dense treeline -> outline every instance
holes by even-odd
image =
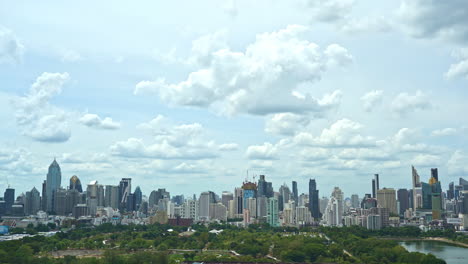
[[[37,236],[25,238],[21,240],[0,242],[0,263],[97,263],[169,263],[174,264],[184,261],[273,262],[277,260],[291,262],[375,263],[445,263],[433,256],[419,253],[410,253],[393,241],[374,238],[378,236],[421,236],[419,229],[410,227],[370,231],[361,227],[343,228],[273,228],[266,224],[252,225],[245,229],[229,225],[220,224],[204,225],[192,225],[193,233],[187,233],[187,228],[156,224],[152,225],[118,225],[105,224],[95,227],[82,227],[64,232],[60,232],[51,237]],[[76,249],[99,250],[105,253],[99,257],[76,258],[72,257],[52,258],[51,251]],[[218,234],[208,232],[213,229],[224,230]],[[323,234],[327,235],[336,243],[332,243]]]

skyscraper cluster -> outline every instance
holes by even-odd
[[[69,179],[67,188],[62,186],[62,173],[58,162],[54,159],[48,169],[45,180],[42,185],[42,194],[35,188],[15,198],[15,190],[9,187],[5,190],[3,199],[0,199],[0,216],[13,217],[26,217],[37,214],[46,214],[79,219],[94,219],[94,223],[127,221],[141,223],[173,223],[186,225],[193,222],[204,222],[223,221],[245,226],[254,223],[267,223],[273,226],[296,226],[317,225],[338,226],[359,225],[372,229],[379,229],[386,226],[404,224],[425,224],[435,221],[449,221],[459,223],[461,218],[466,218],[468,223],[468,181],[460,178],[458,186],[451,182],[446,193],[442,192],[441,184],[437,168],[432,168],[427,182],[422,181],[416,168],[411,167],[412,189],[380,188],[380,178],[378,173],[373,175],[370,193],[364,195],[361,200],[356,193],[347,198],[339,187],[334,187],[329,197],[320,197],[316,179],[308,179],[308,193],[299,193],[298,181],[292,181],[290,187],[285,182],[275,190],[272,182],[268,182],[265,175],[260,175],[257,182],[247,179],[231,191],[225,191],[220,194],[209,190],[202,192],[199,196],[187,197],[180,195],[171,196],[165,188],[159,188],[151,191],[148,197],[144,196],[140,187],[132,188],[132,178],[123,178],[115,185],[102,185],[96,179],[83,186],[78,176],[74,175]]]

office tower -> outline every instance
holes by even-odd
[[[246,209],[247,207],[247,199],[250,198],[256,198],[257,191],[257,187],[256,183],[245,181],[242,186],[243,200],[243,209]]]
[[[41,206],[41,210],[45,212],[47,211],[47,193],[46,195],[47,190],[46,186],[47,182],[48,181],[44,180],[42,185],[42,189]]]
[[[320,214],[322,217],[325,211],[326,206],[327,207],[329,200],[327,197],[322,197],[319,201],[319,206]],[[309,203],[310,205],[310,200]],[[312,215],[312,212],[311,213]]]
[[[257,208],[256,210],[257,218],[261,219],[266,217],[267,213],[267,208],[268,198],[264,196],[260,197],[259,197],[255,200],[257,200]]]
[[[295,203],[294,200],[289,200],[288,202],[284,204],[283,217],[283,223],[286,225],[295,225],[296,223],[295,217],[296,209]]]
[[[211,198],[210,192],[202,192],[199,198],[199,219],[203,221],[209,221],[210,219],[210,205],[212,201],[212,196]]]
[[[397,192],[397,196],[399,204],[399,213],[400,215],[404,215],[404,212],[408,209],[410,208],[409,201],[410,201],[409,197],[409,193],[407,189],[399,189]]]
[[[47,211],[51,212],[52,210],[53,212],[54,198],[54,194],[56,190],[60,188],[61,184],[61,170],[59,165],[56,161],[55,158],[54,160],[49,167],[47,175],[46,190],[46,195]]]
[[[137,186],[133,194],[134,194],[134,202],[135,206],[134,210],[139,210],[139,208],[142,202],[142,196],[143,198],[141,190],[139,186]]]
[[[73,189],[76,190],[81,193],[82,191],[83,193],[82,185],[80,179],[75,175],[73,175],[70,179],[69,189]]]
[[[351,207],[354,208],[360,208],[360,203],[359,198],[357,194],[352,194],[351,197]]]
[[[105,202],[104,206],[107,207],[111,207],[114,209],[118,209],[119,205],[119,186],[107,185],[106,184],[105,191]]]
[[[409,189],[408,194],[409,203],[409,207],[407,208],[414,208],[413,202],[414,204],[413,193],[413,189]]]
[[[297,205],[298,203],[298,192],[297,183],[296,181],[292,181],[292,194],[293,198],[296,203]]]
[[[412,172],[413,192],[413,198],[412,196],[413,202],[413,210],[424,207],[423,206],[423,200],[422,195],[423,197],[422,189],[421,180],[420,182],[420,177],[416,169],[412,165]]]
[[[387,208],[391,211],[390,212],[394,214],[398,214],[399,212],[397,211],[396,194],[394,189],[388,188],[382,188],[384,189],[377,190],[377,201],[379,206],[383,208]]]
[[[31,191],[26,192],[25,210],[25,214],[28,215],[32,215],[37,213],[41,208],[41,199],[39,191],[34,187],[33,188]]]
[[[450,182],[449,184],[449,188],[447,192],[447,199],[450,200],[454,199],[455,195],[454,194],[454,182]]]
[[[468,190],[468,181],[463,179],[464,178],[459,178],[459,185],[463,187],[463,190]]]
[[[213,220],[217,220],[226,222],[227,220],[227,208],[221,203],[211,203],[210,206],[210,219]]]
[[[67,190],[63,189],[64,188],[60,188],[56,190],[55,189],[54,200],[54,207],[53,211],[54,211],[56,215],[65,216],[66,214],[66,200]]]
[[[258,190],[257,197],[261,197],[263,196],[268,197],[272,197],[273,196],[273,192],[272,183],[265,180],[265,175],[260,175],[260,177],[258,181]]]
[[[73,208],[78,204],[82,203],[81,197],[79,196],[83,195],[76,189],[70,189],[66,191],[66,202],[65,209],[66,215],[73,213]]]
[[[76,218],[78,218],[82,216],[86,216],[90,215],[88,206],[85,204],[78,204],[74,207],[73,212],[73,216]]]
[[[226,208],[229,208],[229,203],[228,205],[229,201],[230,201],[234,199],[234,196],[232,192],[230,192],[224,191],[223,193],[222,191],[222,196],[221,201],[223,205],[225,205]]]
[[[273,198],[268,198],[267,215],[267,221],[270,226],[275,227],[281,226],[279,224],[279,220],[278,216],[279,212],[278,205],[278,201],[277,199],[272,197]]]
[[[181,205],[183,204],[185,200],[184,195],[174,195],[176,196],[172,197],[171,201],[175,204],[180,206]]]
[[[243,211],[243,192],[242,188],[235,188],[235,192],[236,208],[236,214],[241,215]]]
[[[199,211],[199,203],[196,201],[198,200],[187,199],[189,200],[185,200],[183,205],[182,208],[182,214],[183,218],[192,219],[195,221],[199,220],[198,219]]]
[[[11,188],[7,188],[4,193],[5,209],[5,210],[7,214],[11,213],[11,209],[15,201],[15,189]]]
[[[257,217],[257,202],[256,198],[248,198],[247,201],[247,209],[248,209],[250,213],[250,217],[255,218]]]
[[[136,210],[135,205],[135,197],[134,193],[129,193],[131,194],[128,194],[127,198],[126,207],[126,211],[128,212],[132,212]]]
[[[299,226],[304,226],[309,224],[312,222],[312,218],[310,212],[308,208],[304,206],[297,206],[295,216],[296,214],[296,224]]]
[[[303,192],[300,196],[299,194],[298,202],[298,206],[304,206],[308,207],[309,199],[309,195],[304,193]]]
[[[374,174],[374,178],[376,183],[375,186],[376,186],[376,190],[379,190],[380,189],[379,184],[379,174]]]
[[[170,193],[165,190],[167,189],[163,188],[159,188],[158,190],[155,190],[150,193],[149,201],[149,207],[152,208],[158,205],[159,201],[166,198],[169,199],[170,199]]]
[[[93,216],[96,215],[98,204],[98,182],[96,181],[92,181],[88,184],[86,193],[87,199],[87,205],[89,210],[89,214]]]
[[[309,209],[313,218],[316,219],[320,218],[321,217],[319,203],[319,191],[317,188],[315,179],[310,179],[309,182]]]
[[[119,209],[124,212],[127,207],[126,205],[128,197],[128,196],[131,192],[131,178],[122,178],[122,179],[119,184]],[[92,208],[90,208],[90,212],[92,215]]]
[[[436,168],[431,168],[431,179],[432,177],[435,178],[436,181],[439,181],[438,173],[438,169]]]
[[[372,179],[372,198],[376,198],[376,183],[375,179]]]
[[[285,202],[286,203],[289,202],[290,198],[291,200],[292,198],[291,192],[288,186],[284,183],[279,189],[279,200],[278,198],[279,211],[283,211]]]
[[[344,208],[343,203],[343,192],[337,187],[335,187],[333,191],[324,213],[323,219],[325,224],[328,226],[342,226],[343,212]]]
[[[369,210],[370,214],[377,215],[379,215],[381,218],[381,223],[382,227],[386,227],[389,226],[389,219],[390,211],[388,208],[384,208],[378,207],[379,208],[374,207]]]

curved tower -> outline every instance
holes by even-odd
[[[74,190],[76,190],[81,193],[82,191],[82,187],[80,179],[75,175],[74,175],[70,178],[69,189]]]
[[[61,184],[61,170],[59,165],[56,161],[55,158],[54,160],[49,167],[47,175],[46,187],[46,191],[47,211],[52,212],[54,208],[53,209],[54,201],[54,194],[56,190],[60,188]]]

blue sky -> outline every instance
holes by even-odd
[[[251,175],[266,174],[277,189],[284,182],[298,181],[299,192],[306,192],[308,178],[315,178],[322,195],[328,195],[337,184],[347,195],[370,193],[372,173],[381,173],[381,186],[397,188],[410,187],[411,165],[415,165],[424,179],[429,177],[430,167],[438,167],[443,186],[468,174],[467,124],[468,34],[468,5],[463,1],[373,1],[334,0],[256,1],[141,1],[137,4],[120,1],[80,1],[76,3],[15,1],[0,4],[0,190],[5,188],[7,180],[19,193],[40,185],[54,156],[63,169],[63,187],[74,173],[85,183],[95,180],[103,184],[117,184],[121,177],[129,177],[147,194],[154,189],[165,187],[173,194],[198,194],[209,189],[219,192],[239,186],[249,169]]]

